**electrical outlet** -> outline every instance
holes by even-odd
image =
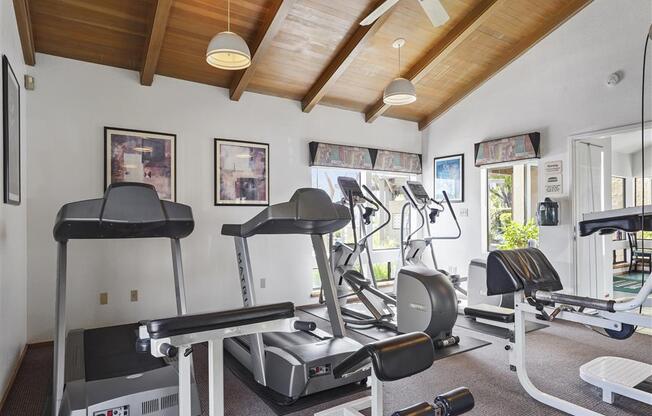
[[[131,302],[137,302],[138,300],[138,290],[131,290],[130,294],[130,298]]]
[[[266,280],[265,278],[261,278],[260,281],[260,288],[263,289],[266,287]]]
[[[459,212],[459,216],[462,217],[467,217],[469,216],[469,212],[468,208],[461,208]]]
[[[108,304],[108,294],[107,292],[103,292],[99,294],[100,301],[100,305],[104,305]]]

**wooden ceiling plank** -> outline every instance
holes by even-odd
[[[35,48],[31,17],[28,2],[28,0],[13,0],[14,7],[21,45],[25,64],[31,66],[35,66]]]
[[[390,16],[392,9],[390,9],[370,25],[366,26],[359,26],[353,34],[341,48],[306,94],[302,101],[302,110],[307,113],[311,111],[327,93],[329,89],[345,71],[354,60],[362,51],[367,41],[374,36]],[[380,0],[371,10],[375,10],[385,0]]]
[[[484,76],[480,77],[478,80],[452,96],[445,102],[434,112],[419,122],[419,130],[423,130],[439,117],[448,111],[456,104],[482,85],[497,73],[526,52],[540,41],[559,27],[593,1],[594,0],[572,0],[567,3],[556,15],[530,35],[524,38],[512,48],[510,52],[506,58],[495,62],[489,67]]]
[[[256,35],[251,52],[252,56],[251,65],[244,70],[236,72],[230,87],[230,96],[231,100],[238,101],[246,89],[252,79],[255,72],[262,59],[260,58],[269,50],[273,40],[282,28],[282,25],[290,11],[296,2],[296,0],[274,0],[267,14]]]
[[[404,76],[415,84],[424,78],[434,67],[440,63],[454,51],[454,49],[467,39],[491,16],[491,12],[497,7],[499,0],[484,0],[461,20],[435,47],[431,48],[427,55],[410,68]],[[369,123],[374,121],[388,110],[390,106],[384,103],[382,97],[365,113],[365,120]]]
[[[156,72],[165,34],[173,0],[157,0],[152,20],[150,32],[146,42],[140,77],[141,85],[148,86],[152,85],[154,76]]]

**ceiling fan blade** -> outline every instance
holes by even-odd
[[[372,24],[376,20],[394,6],[399,0],[387,0],[379,6],[360,22],[360,25],[365,26]]]
[[[439,0],[418,0],[421,6],[428,17],[432,21],[433,26],[437,27],[443,25],[450,18],[448,14],[443,6]]]

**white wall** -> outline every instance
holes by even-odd
[[[141,87],[135,72],[106,67],[38,54],[38,64],[33,72],[36,78],[36,90],[31,94],[29,120],[31,124],[28,147],[30,170],[28,242],[29,251],[28,274],[28,336],[31,341],[52,338],[55,273],[55,245],[51,233],[56,212],[64,202],[99,197],[103,191],[103,126],[109,126],[177,133],[178,201],[192,206],[196,221],[195,232],[182,243],[190,312],[240,306],[241,302],[235,264],[233,239],[219,235],[222,223],[246,221],[262,209],[258,207],[213,207],[213,137],[232,138],[270,143],[271,204],[288,200],[297,188],[310,186],[311,178],[308,163],[308,142],[312,140],[354,144],[421,152],[421,137],[414,123],[385,119],[366,125],[361,114],[319,106],[310,114],[301,113],[299,102],[248,93],[238,103],[229,101],[227,90],[158,76],[152,87]],[[71,241],[69,249],[69,327],[92,326],[169,315],[175,313],[169,242],[162,241]],[[260,236],[251,239],[250,246],[256,277],[267,279],[265,290],[257,288],[259,302],[293,301],[299,305],[311,302],[312,247],[308,236]],[[97,294],[109,291],[109,304],[100,307]],[[139,289],[140,301],[129,303],[130,289]]]
[[[565,189],[571,189],[568,137],[573,134],[633,123],[640,117],[640,89],[643,46],[652,16],[652,2],[637,0],[596,0],[583,10],[433,123],[424,133],[424,179],[428,188],[432,187],[432,157],[464,152],[466,157],[466,202],[455,208],[468,208],[470,217],[462,218],[463,236],[461,240],[439,245],[439,261],[442,266],[454,265],[464,271],[470,259],[481,254],[483,247],[481,232],[480,169],[473,167],[473,144],[484,139],[509,136],[520,133],[539,131],[542,136],[542,162],[549,160],[563,160]],[[566,286],[571,282],[572,256],[571,198],[561,198],[562,221],[560,226],[542,228],[541,233],[541,246],[561,275]],[[612,89],[605,84],[608,74],[623,69],[625,76],[623,81]]]
[[[19,206],[7,205],[0,202],[0,397],[7,386],[8,379],[26,339],[26,216],[27,208],[25,166],[26,142],[27,136],[25,92],[21,87],[21,110],[22,146],[21,150],[22,192],[23,203]],[[21,85],[25,70],[12,2],[3,0],[0,4],[0,53],[7,56]],[[0,156],[0,177],[2,170],[2,160]],[[0,110],[3,102],[0,98]]]

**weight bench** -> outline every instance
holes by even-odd
[[[652,327],[652,317],[629,312],[638,308],[652,291],[652,278],[648,278],[638,295],[630,300],[598,299],[565,294],[560,292],[563,288],[559,275],[542,252],[534,248],[490,252],[488,257],[487,290],[488,295],[515,293],[515,339],[510,354],[510,365],[516,370],[520,383],[533,398],[552,407],[574,415],[599,416],[596,412],[543,392],[534,386],[528,375],[525,363],[526,349],[526,322],[564,320],[603,329],[609,337],[622,340],[632,336],[636,327]],[[650,372],[651,365],[630,360],[623,361],[615,357],[602,357],[584,365],[580,371],[583,379],[602,388],[605,401],[611,402],[615,392],[652,405],[652,394],[634,388],[634,384]],[[618,376],[623,371],[627,372],[627,377]]]
[[[299,321],[294,315],[294,305],[290,302],[201,314],[177,316],[169,318],[146,321],[141,322],[136,348],[142,352],[148,352],[156,357],[179,358],[179,415],[191,415],[191,376],[192,344],[208,342],[209,416],[224,416],[223,351],[223,340],[227,338],[271,332],[291,332],[314,329],[316,325],[312,322]]]
[[[434,360],[434,347],[431,339],[427,334],[420,332],[414,332],[374,342],[363,347],[336,366],[333,370],[333,375],[337,378],[342,378],[366,366],[371,366],[372,370],[371,381],[371,396],[349,402],[315,414],[315,416],[362,416],[361,410],[371,408],[371,416],[383,416],[383,382],[400,380],[419,373],[431,367]],[[474,406],[474,399],[468,388],[459,388],[448,393],[436,397],[433,405],[426,402],[417,404],[405,409],[392,413],[393,416],[450,416],[459,415],[471,410]]]

